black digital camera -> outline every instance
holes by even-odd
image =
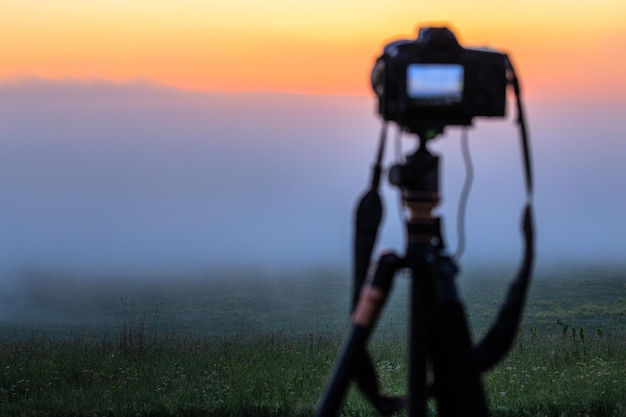
[[[459,44],[453,32],[446,27],[425,27],[420,29],[416,40],[401,40],[392,42],[386,45],[383,53],[377,60],[372,71],[372,86],[379,100],[378,111],[386,121],[394,121],[405,130],[421,135],[441,133],[446,125],[471,125],[474,116],[505,117],[508,56],[504,53],[489,49],[466,49]]]

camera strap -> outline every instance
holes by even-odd
[[[478,370],[483,372],[491,368],[508,352],[511,347],[521,319],[521,314],[524,307],[528,288],[530,282],[535,253],[533,203],[532,197],[533,191],[533,182],[530,149],[523,108],[519,83],[512,64],[507,56],[507,64],[510,75],[509,81],[512,85],[515,92],[517,109],[517,122],[519,126],[523,152],[527,200],[525,206],[522,217],[522,230],[524,238],[524,251],[521,263],[516,277],[510,286],[505,300],[499,312],[495,322],[475,349],[475,358]]]
[[[517,112],[517,120],[520,130],[523,151],[527,197],[531,200],[533,191],[533,182],[531,160],[529,143],[527,130],[525,121],[525,117],[521,97],[521,91],[518,78],[511,62],[507,56],[507,65],[511,75],[510,82],[512,85],[515,93]]]
[[[351,311],[356,308],[361,292],[366,280],[383,213],[383,207],[379,191],[380,181],[382,170],[382,161],[386,142],[387,122],[385,121],[382,126],[379,142],[376,161],[372,168],[372,175],[370,187],[361,198],[355,212],[355,228],[353,244],[353,289]],[[373,364],[367,351],[363,348],[358,348],[359,353],[355,360],[353,376],[362,392],[373,404],[379,404],[382,398],[378,386],[378,378]]]
[[[352,304],[352,309],[356,304],[360,294],[361,288],[367,276],[367,272],[371,262],[372,253],[377,239],[378,231],[382,218],[383,208],[379,190],[380,181],[382,169],[382,161],[386,142],[387,122],[384,122],[381,130],[376,162],[372,168],[372,177],[370,187],[361,198],[356,210],[355,217],[355,228],[353,254],[353,266],[354,282]]]

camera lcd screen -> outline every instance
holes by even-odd
[[[407,68],[407,75],[406,92],[408,97],[417,104],[424,105],[453,105],[462,101],[463,93],[464,69],[462,65],[456,64],[410,64]]]

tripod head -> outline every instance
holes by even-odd
[[[408,156],[403,164],[394,165],[389,171],[389,180],[392,185],[400,188],[403,203],[408,210],[407,225],[408,238],[409,242],[421,242],[443,247],[443,241],[440,229],[440,218],[433,216],[433,212],[438,206],[441,200],[439,190],[439,156],[431,154],[427,147],[427,142],[434,138],[423,135],[419,135],[419,148],[412,154]]]

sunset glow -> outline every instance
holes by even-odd
[[[369,72],[373,61],[388,40],[400,37],[415,37],[417,25],[430,23],[447,24],[453,27],[462,44],[469,46],[487,45],[510,52],[518,67],[528,94],[537,97],[578,97],[594,99],[620,99],[626,92],[626,63],[621,57],[626,49],[626,3],[621,0],[608,0],[569,2],[561,0],[529,0],[517,8],[514,3],[488,0],[472,2],[455,0],[418,4],[414,1],[337,1],[327,0],[311,2],[238,0],[234,1],[125,1],[115,0],[87,2],[64,0],[33,2],[6,0],[0,6],[0,81],[32,77],[55,79],[103,79],[121,81],[140,79],[191,90],[238,92],[243,91],[277,91],[318,94],[370,95]]]

